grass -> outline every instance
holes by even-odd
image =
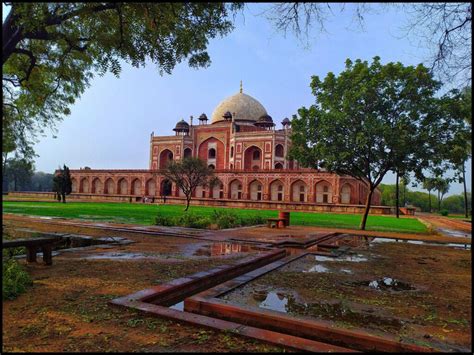
[[[86,220],[147,225],[153,225],[156,215],[165,216],[174,216],[183,214],[184,205],[162,205],[119,203],[102,203],[70,202],[65,204],[54,202],[23,202],[3,201],[3,212],[31,215],[82,219]],[[362,214],[347,214],[300,212],[292,212],[290,214],[290,221],[292,225],[325,227],[334,228],[359,229]],[[369,215],[366,230],[411,233],[428,233],[428,228],[415,218],[403,218],[397,219],[393,216],[387,216]],[[232,208],[231,210],[242,217],[247,217],[259,215],[264,218],[277,217],[278,210],[257,210]],[[191,206],[189,210],[198,215],[213,217],[213,210],[221,210],[225,208],[215,207]]]

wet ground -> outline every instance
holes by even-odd
[[[306,227],[292,227],[281,230],[260,227],[223,231],[199,231],[184,229],[130,226],[130,232],[99,229],[111,225],[103,223],[84,224],[52,223],[50,219],[4,218],[3,230],[14,238],[26,238],[35,232],[64,233],[89,236],[100,242],[100,238],[134,241],[122,244],[107,243],[75,246],[76,250],[58,249],[53,256],[53,265],[48,267],[38,263],[28,264],[21,260],[34,280],[34,286],[15,300],[3,302],[3,351],[231,351],[279,351],[283,349],[222,332],[216,332],[150,317],[144,317],[131,310],[116,309],[107,304],[109,300],[220,265],[233,263],[245,257],[263,252],[268,247],[287,240],[302,244],[312,239],[330,235],[335,231]],[[430,345],[442,350],[467,350],[471,343],[471,251],[464,249],[463,241],[470,244],[470,238],[450,238],[437,235],[411,235],[409,240],[403,240],[408,235],[383,233],[374,239],[374,233],[365,233],[367,237],[359,236],[328,241],[332,248],[311,246],[307,249],[294,247],[295,254],[325,250],[329,254],[333,247],[348,248],[347,252],[339,256],[309,255],[255,280],[227,296],[229,302],[283,312],[295,316],[323,320],[347,329],[362,328],[379,335],[390,335],[421,345]],[[433,242],[449,242],[456,245],[448,247]],[[397,236],[399,240],[380,238],[380,236]],[[159,231],[161,235],[149,235],[149,231]],[[182,309],[181,302],[172,308]]]
[[[221,297],[226,302],[244,307],[253,307],[272,310],[293,316],[325,321],[347,329],[362,329],[381,336],[390,336],[408,343],[431,346],[442,351],[468,351],[471,347],[471,251],[447,247],[390,242],[360,246],[348,254],[337,257],[314,255],[306,255]]]

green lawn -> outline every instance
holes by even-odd
[[[69,202],[65,204],[54,202],[15,202],[3,201],[3,212],[42,216],[77,218],[88,220],[117,222],[147,225],[152,225],[157,214],[175,216],[183,213],[184,205],[163,205],[116,203],[101,203]],[[326,213],[290,212],[291,225],[301,225],[338,228],[358,229],[362,215]],[[397,219],[393,216],[368,216],[367,230],[415,233],[428,233],[427,227],[415,218],[403,218]],[[275,210],[257,210],[230,208],[235,212],[242,216],[258,214],[265,218],[276,217],[279,213]],[[211,215],[214,209],[223,209],[218,207],[191,206],[189,212],[201,215]]]

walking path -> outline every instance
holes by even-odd
[[[407,240],[432,241],[443,243],[454,243],[471,244],[470,232],[468,237],[461,235],[440,234],[436,233],[430,234],[422,234],[370,231],[365,231],[349,229],[329,228],[323,228],[311,226],[290,226],[284,229],[270,228],[263,226],[247,227],[223,230],[202,230],[190,228],[178,227],[146,226],[142,226],[102,222],[96,222],[48,217],[35,217],[12,214],[3,214],[3,218],[7,220],[18,220],[23,221],[27,220],[33,223],[38,223],[64,225],[83,227],[87,228],[110,229],[117,229],[128,232],[132,232],[155,235],[166,235],[180,237],[194,238],[208,240],[223,241],[231,238],[238,239],[259,240],[266,237],[284,236],[293,237],[301,237],[313,233],[342,233],[355,235],[379,237],[392,238]],[[457,229],[453,231],[461,232]]]

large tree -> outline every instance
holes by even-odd
[[[186,207],[184,211],[187,211],[193,194],[198,186],[211,186],[215,183],[214,170],[207,166],[206,162],[198,158],[184,158],[183,160],[177,161],[171,161],[162,172],[165,177],[175,183],[178,188],[183,192],[186,198]]]
[[[63,203],[66,203],[66,195],[69,195],[72,191],[72,182],[69,169],[65,164],[62,169],[59,169],[54,173],[52,191],[56,193],[57,202],[61,202],[61,197]]]
[[[429,177],[425,177],[422,182],[422,187],[428,191],[429,203],[428,212],[432,213],[431,195],[431,191],[435,189],[435,178]]]
[[[10,10],[2,25],[3,113],[3,151],[31,148],[35,138],[47,128],[54,129],[56,123],[70,113],[70,107],[89,85],[94,73],[104,74],[109,70],[118,77],[123,61],[138,67],[143,66],[149,61],[157,65],[160,72],[170,73],[176,65],[186,59],[191,67],[204,67],[211,64],[207,49],[209,39],[228,34],[233,28],[231,15],[244,5],[240,3],[195,3],[191,2],[175,3],[93,3],[70,3],[12,2],[7,4]]]
[[[450,185],[450,181],[449,179],[445,179],[441,177],[436,177],[434,180],[434,189],[437,190],[438,200],[438,212],[442,211],[441,210],[441,204],[443,200],[444,196],[449,190]]]
[[[31,189],[31,179],[33,175],[34,171],[34,163],[30,160],[26,159],[23,157],[16,155],[14,157],[6,159],[3,165],[2,174],[3,180],[3,184],[2,189],[4,192],[11,191],[23,191]]]
[[[375,57],[371,65],[358,59],[355,63],[347,59],[345,70],[337,76],[330,72],[322,82],[318,76],[312,76],[311,87],[317,102],[308,109],[304,107],[298,110],[299,117],[293,116],[292,126],[293,130],[290,157],[299,161],[302,165],[317,168],[323,168],[334,173],[351,176],[365,183],[368,190],[366,206],[360,227],[365,228],[373,193],[388,171],[396,171],[413,172],[419,179],[423,174],[423,170],[438,165],[441,161],[441,146],[451,144],[453,134],[452,127],[455,123],[442,117],[439,107],[439,100],[435,96],[440,84],[434,80],[426,67],[422,65],[405,67],[400,63],[390,63],[382,65],[379,57]]]
[[[387,7],[394,8],[406,15],[406,21],[400,29],[402,35],[413,40],[414,44],[428,49],[429,53],[425,59],[425,64],[442,80],[450,84],[456,83],[461,87],[471,82],[472,58],[472,4],[468,2],[443,2],[431,3],[427,2],[411,3],[386,3],[382,4],[366,3],[325,3],[287,2],[273,4],[266,13],[268,18],[275,23],[276,28],[286,33],[291,30],[300,38],[310,38],[309,34],[314,27],[320,32],[327,32],[326,27],[332,18],[340,22],[340,13],[351,11],[357,28],[364,30],[366,16],[370,14],[380,14],[386,12]]]

